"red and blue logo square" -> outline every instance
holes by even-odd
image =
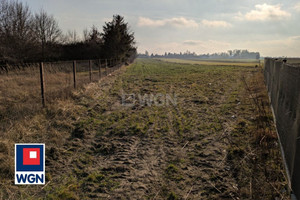
[[[44,150],[45,145],[43,144],[16,144],[15,148],[16,152],[16,161],[16,171],[19,172],[24,172],[28,171],[33,172],[43,172],[44,170],[44,154],[45,148]]]
[[[27,184],[44,185],[45,183],[45,144],[15,144],[15,184],[18,185],[29,185]]]

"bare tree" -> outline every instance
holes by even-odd
[[[33,47],[34,41],[34,37],[32,33],[32,15],[27,5],[21,2],[15,1],[1,0],[0,5],[0,44],[2,53],[4,58],[8,60],[14,60],[21,61],[27,59],[30,55],[34,49]]]
[[[8,19],[8,4],[5,0],[1,0],[0,3],[0,63],[9,58],[6,58],[7,52],[7,46],[5,44],[5,32],[6,27],[5,26]]]
[[[34,32],[42,48],[42,56],[44,60],[44,58],[45,48],[47,44],[51,45],[56,43],[60,37],[62,33],[62,32],[59,27],[57,22],[52,15],[48,15],[44,10],[39,11],[41,12],[35,14],[33,24]]]
[[[6,0],[2,0],[0,8],[1,12],[0,17],[0,32],[8,36],[14,36],[20,38],[24,38],[30,35],[31,33],[31,13],[28,6],[21,3],[17,1],[12,1],[10,2]]]
[[[76,30],[68,30],[66,34],[63,39],[63,42],[67,44],[73,44],[79,41],[79,38],[78,38]]]
[[[89,37],[88,29],[86,27],[83,31],[83,36],[84,42],[88,41]]]

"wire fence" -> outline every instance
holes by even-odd
[[[88,60],[56,62],[34,63],[30,63],[14,65],[6,65],[0,66],[0,118],[18,111],[23,112],[30,112],[30,110],[40,109],[41,105],[44,107],[48,104],[53,103],[58,99],[64,99],[70,97],[72,90],[79,88],[88,83],[95,82],[106,76],[122,66],[122,61],[117,59],[98,59],[96,60]]]

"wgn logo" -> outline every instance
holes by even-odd
[[[28,184],[45,184],[45,144],[15,144],[15,184],[23,185]]]

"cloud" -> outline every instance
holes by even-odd
[[[270,5],[265,3],[263,4],[259,4],[255,5],[255,9],[253,10],[252,10],[244,15],[243,14],[239,12],[235,17],[235,19],[241,20],[256,21],[278,20],[284,19],[290,17],[291,15],[291,14],[281,9],[281,7],[279,4],[275,5]]]
[[[226,47],[226,48],[230,46],[230,43],[218,41],[212,40],[202,41],[204,40],[187,40],[183,42],[183,45],[190,46],[192,46],[207,47],[205,48],[210,47],[219,47],[223,48]]]
[[[293,37],[290,37],[282,39],[268,40],[261,41],[257,41],[256,43],[264,45],[268,45],[268,47],[272,46],[273,47],[280,47],[289,46],[290,44],[295,42],[296,40],[297,42],[297,36]]]
[[[235,14],[234,19],[241,21],[244,20],[244,16],[241,12],[237,12],[239,13]]]
[[[159,20],[154,20],[149,18],[141,17],[140,17],[138,22],[138,26],[158,27],[169,26],[180,28],[182,27],[197,28],[199,25],[196,21],[182,17],[165,19]]]
[[[187,19],[183,17],[165,19],[157,20],[152,19],[143,17],[140,17],[138,21],[138,26],[143,27],[161,27],[168,26],[180,28],[183,27],[191,28],[195,28],[199,27],[200,24],[196,22],[197,21],[191,19]],[[211,20],[202,20],[201,23],[202,26],[208,27],[219,28],[217,27],[225,28],[232,27],[232,24],[229,23],[225,21]]]
[[[288,38],[290,39],[288,40],[296,41],[300,41],[300,36],[293,36]]]
[[[187,40],[182,43],[185,45],[195,46],[198,45],[202,43],[201,41],[191,40]]]
[[[285,38],[281,39],[271,40],[258,41],[248,45],[253,45],[260,49],[262,51],[267,55],[278,56],[282,56],[299,57],[299,55],[298,53],[300,49],[300,36],[292,36]]]
[[[207,20],[203,20],[201,21],[202,25],[209,27],[222,27],[226,28],[231,27],[233,26],[229,23],[225,21],[213,21],[215,20],[211,21]]]
[[[299,12],[300,12],[300,2],[296,3],[298,4],[295,4],[294,9]]]

